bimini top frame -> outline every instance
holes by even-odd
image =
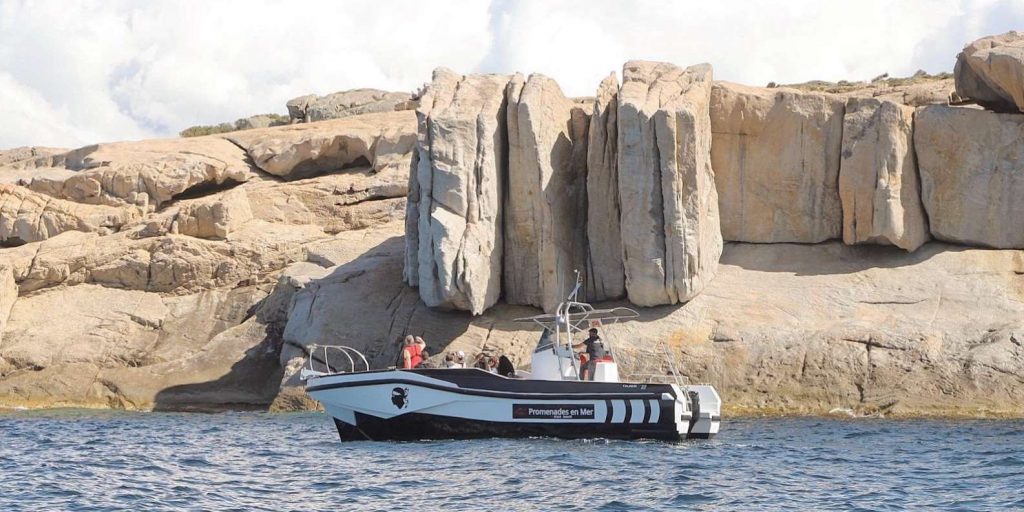
[[[582,277],[577,269],[576,274],[576,284],[565,302],[560,303],[553,314],[546,314],[514,319],[516,323],[536,323],[556,336],[550,348],[557,353],[557,348],[561,347],[567,349],[571,355],[574,334],[578,332],[584,332],[592,327],[600,327],[639,317],[639,313],[631,308],[621,307],[609,309],[595,309],[591,304],[578,301],[578,296],[582,286]],[[614,354],[614,350],[606,336],[604,340],[608,350]],[[563,362],[561,357],[558,357],[559,371],[563,372]],[[537,347],[536,352],[548,347]]]

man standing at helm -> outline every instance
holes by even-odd
[[[605,357],[606,351],[603,342],[598,334],[598,328],[590,328],[588,337],[582,342],[572,347],[576,349],[585,347],[588,358],[587,364],[583,373],[583,380],[593,380],[597,359]]]

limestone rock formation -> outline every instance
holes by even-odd
[[[922,184],[922,200],[929,219],[931,234],[938,239],[957,243],[1002,248],[1024,248],[1024,203],[1020,199],[1024,192],[1024,114],[1000,114],[967,108],[933,106],[917,111],[914,140]]]
[[[4,150],[0,150],[0,167],[7,166],[28,160],[63,153],[68,151],[67,149],[32,146],[20,147]]]
[[[999,35],[984,37],[968,44],[958,56],[954,72],[957,92],[961,97],[972,99],[986,108],[1000,112],[1024,112],[1024,33],[1013,31]]]
[[[278,388],[273,376],[277,368],[275,341],[263,331],[225,342],[224,338],[238,331],[236,325],[262,325],[259,312],[243,324],[251,306],[266,296],[266,291],[253,286],[228,290],[218,290],[180,297],[164,297],[154,293],[83,285],[21,297],[16,303],[7,326],[2,358],[9,364],[0,379],[0,404],[19,406],[101,406],[134,409],[174,409],[235,404],[236,408],[269,404]],[[225,345],[233,345],[233,351],[225,351]]]
[[[909,106],[923,106],[933,104],[948,105],[956,96],[953,76],[950,72],[931,75],[923,71],[919,71],[910,77],[897,78],[886,75],[878,77],[870,82],[857,82],[841,81],[837,83],[821,81],[814,81],[798,84],[788,84],[780,87],[810,92],[818,92],[832,94],[848,99],[853,98],[874,98],[880,101],[888,101]]]
[[[240,229],[253,219],[284,225],[316,225],[329,234],[369,227],[401,217],[404,213],[410,162],[407,159],[404,170],[389,166],[377,173],[371,168],[355,168],[316,177],[281,183],[274,180],[254,180],[222,194],[179,202],[176,212],[166,218],[153,234],[175,233],[203,238],[225,238],[231,233]]]
[[[844,100],[835,96],[784,89],[761,89],[720,82],[713,87],[711,98],[711,116],[713,137],[712,160],[721,208],[722,234],[725,240],[765,243],[788,242],[815,243],[841,237],[842,210],[837,186],[842,142]]]
[[[405,276],[408,283],[418,287],[421,298],[429,306],[466,310],[479,314],[497,302],[501,292],[502,226],[502,203],[504,182],[507,177],[507,138],[505,89],[510,77],[501,75],[459,75],[444,68],[434,71],[433,80],[422,97],[417,111],[418,127],[418,160],[415,184],[410,185],[410,200],[407,211],[407,227],[416,226],[415,245],[411,245]]]
[[[73,230],[89,232],[97,231],[105,233],[118,231],[123,226],[139,217],[140,213],[135,207],[116,207],[75,203],[39,194],[25,188],[11,185],[0,185],[0,245],[14,245],[23,243],[41,241],[66,231]]]
[[[53,161],[74,172],[56,180],[39,178],[30,180],[29,188],[38,192],[81,203],[117,206],[133,205],[152,210],[181,195],[244,182],[256,175],[246,160],[245,152],[230,142],[216,137],[191,138],[109,143],[85,147],[68,153]]]
[[[305,122],[306,118],[306,110],[312,102],[316,100],[317,95],[313,94],[309,94],[294,98],[286,102],[286,108],[292,123],[299,122]]]
[[[266,128],[279,125],[284,123],[275,119],[272,115],[256,115],[238,119],[235,123],[235,128],[239,130],[244,130]]]
[[[18,288],[14,278],[13,270],[8,263],[0,263],[0,342],[3,342],[3,335],[10,313],[12,307],[18,295]],[[0,356],[0,374],[4,373],[4,368],[5,363],[1,354]]]
[[[299,179],[351,167],[373,166],[377,170],[400,161],[405,163],[403,171],[407,169],[415,142],[415,117],[412,112],[395,112],[352,117],[312,124],[292,125],[267,129],[250,130],[225,134],[226,138],[243,148],[258,168],[270,174],[288,179]]]
[[[95,406],[137,409],[171,409],[213,407],[267,407],[279,391],[283,337],[291,295],[288,286],[277,287],[283,269],[308,258],[323,262],[335,256],[322,248],[336,235],[345,237],[344,250],[362,255],[372,237],[354,229],[400,224],[415,139],[414,116],[404,118],[352,119],[331,134],[323,132],[323,123],[304,124],[305,130],[274,128],[248,132],[253,139],[275,140],[282,152],[302,153],[288,146],[304,146],[319,137],[344,137],[347,127],[373,127],[367,167],[323,168],[324,174],[287,181],[260,172],[249,163],[249,155],[236,144],[219,137],[103,144],[54,155],[39,155],[0,167],[6,185],[0,186],[0,226],[6,239],[0,248],[0,406]],[[96,194],[71,194],[90,182],[96,184]],[[296,157],[289,164],[301,168],[305,161]],[[401,287],[400,277],[393,274],[392,282]]]
[[[236,188],[218,197],[214,200],[203,200],[189,201],[181,205],[174,219],[177,225],[175,229],[170,229],[180,234],[200,238],[215,238],[224,239],[228,237],[229,233],[236,231],[244,224],[253,219],[253,213],[247,191]]]
[[[593,103],[587,147],[587,236],[588,242],[586,291],[588,300],[595,301],[623,298],[626,292],[620,219],[617,155],[617,139],[618,81],[613,73],[601,82]]]
[[[542,75],[534,74],[524,81],[521,75],[515,75],[508,84],[508,186],[504,206],[504,299],[509,304],[533,305],[552,312],[574,285],[574,271],[584,269],[586,258],[585,248],[586,198],[586,154],[588,115],[563,94],[555,81]]]
[[[411,110],[415,107],[410,93],[390,92],[374,89],[355,89],[328,94],[324,96],[306,95],[288,101],[286,105],[292,122],[311,122],[348,117],[371,113],[390,112],[402,110]]]
[[[1024,414],[1024,386],[1017,377],[1024,369],[1020,340],[1024,339],[1023,252],[970,249],[932,241],[911,254],[895,247],[868,245],[848,246],[836,241],[819,244],[726,244],[717,277],[688,304],[641,309],[639,320],[605,328],[624,377],[632,373],[630,353],[664,343],[678,356],[682,373],[692,382],[710,382],[717,387],[730,414],[824,414],[837,406],[861,413],[901,416],[954,414],[959,416],[1016,415]],[[347,232],[316,250],[334,253],[322,262],[330,267],[294,266],[296,289],[285,336],[282,367],[299,368],[306,360],[305,346],[331,339],[367,352],[374,366],[392,365],[398,353],[398,341],[407,333],[425,337],[432,355],[460,349],[472,355],[489,349],[509,354],[518,365],[526,363],[540,333],[510,321],[537,310],[499,303],[480,316],[425,308],[412,291],[395,282],[403,261],[402,224],[394,222],[365,233]],[[293,373],[276,403],[279,408],[307,407]]]
[[[909,251],[915,250],[929,239],[927,220],[921,202],[919,178],[913,144],[913,108],[886,101],[856,98],[848,100],[844,119],[842,153],[839,178],[839,192],[842,202],[843,224],[843,239],[846,244],[865,243],[892,244]]]
[[[404,285],[397,277],[401,275],[405,256],[405,245],[402,235],[404,223],[398,221],[359,232],[339,233],[334,239],[310,246],[308,260],[319,264],[301,263],[288,268],[282,276],[283,285],[294,293],[284,334],[285,346],[281,353],[281,365],[285,370],[282,390],[274,404],[273,409],[309,408],[312,404],[301,389],[297,371],[307,362],[309,344],[326,342],[353,347],[367,355],[373,368],[393,365],[399,353],[401,340],[407,333],[424,337],[435,360],[442,358],[445,350],[462,350],[471,356],[486,350],[501,351],[520,364],[525,364],[536,345],[536,333],[521,330],[522,325],[511,322],[513,318],[536,314],[537,309],[500,303],[479,315],[462,311],[449,311],[426,307],[415,290]],[[348,361],[331,360],[347,369]]]
[[[644,306],[685,302],[695,296],[714,275],[722,245],[718,216],[718,204],[710,156],[711,128],[708,112],[712,81],[711,65],[699,65],[683,69],[670,64],[631,60],[624,65],[617,112],[618,182],[621,211],[621,230],[626,289],[631,303]]]

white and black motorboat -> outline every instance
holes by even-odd
[[[402,440],[547,436],[563,438],[600,438],[677,440],[689,438],[711,438],[719,431],[721,399],[711,385],[690,385],[682,382],[673,363],[661,382],[620,382],[615,351],[595,362],[592,380],[582,380],[580,362],[572,347],[582,333],[593,326],[604,330],[604,344],[609,345],[607,326],[639,315],[628,307],[599,310],[576,300],[579,284],[569,298],[553,313],[518,320],[543,327],[529,372],[521,371],[506,377],[483,369],[433,368],[370,370],[365,357],[350,347],[317,346],[312,349],[309,366],[303,370],[307,393],[324,405],[325,411],[333,418],[342,440]],[[350,371],[339,371],[329,358],[332,353],[348,362]],[[667,352],[650,357],[672,357]]]

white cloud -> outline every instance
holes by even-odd
[[[0,0],[0,148],[25,144],[74,146],[99,141],[172,135],[186,126],[226,121],[256,113],[284,111],[284,102],[297,95],[363,87],[411,91],[429,79],[431,69],[443,65],[462,72],[542,72],[557,79],[569,95],[591,95],[599,80],[630,58],[665,60],[685,65],[705,61],[713,63],[717,78],[754,84],[822,79],[866,79],[884,72],[904,76],[921,68],[931,71],[950,70],[958,48],[975,37],[1024,25],[1024,5],[1018,0],[863,0],[855,4],[815,0],[691,1],[548,0],[436,1],[367,0],[298,2],[225,0],[216,2],[142,1],[122,0],[81,2]]]

